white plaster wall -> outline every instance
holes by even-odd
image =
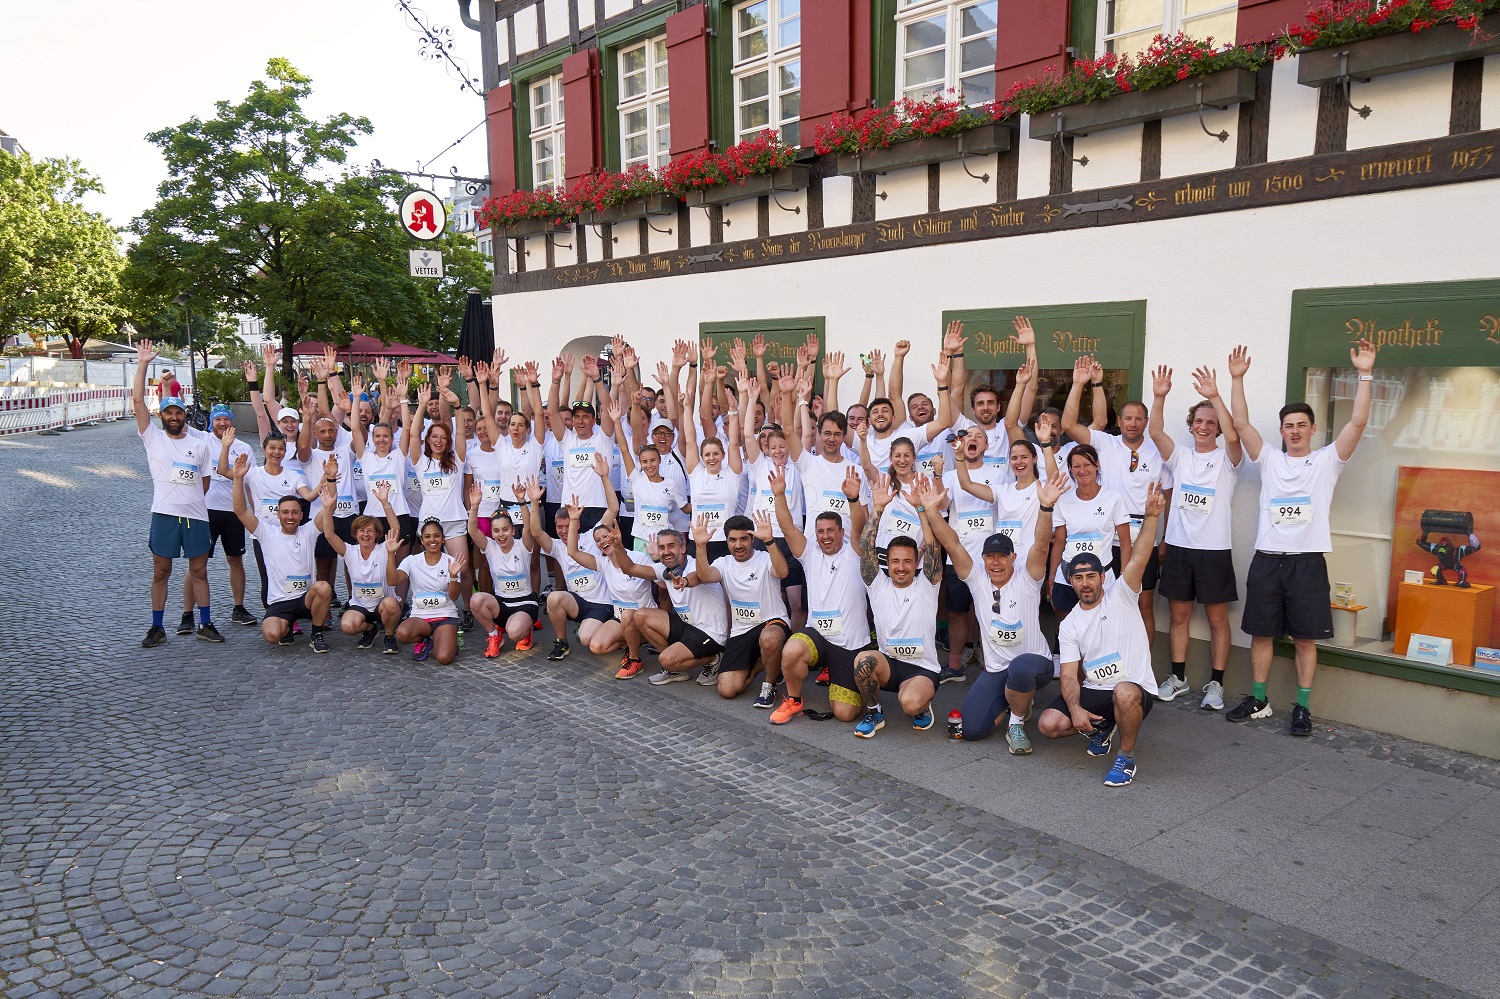
[[[726,223],[724,231],[724,241],[730,241],[755,238],[758,233],[757,211],[759,206],[756,198],[734,202],[724,206],[722,216]]]
[[[777,192],[769,205],[769,231],[773,235],[807,231],[806,190],[790,192]],[[778,208],[778,202],[787,209]]]
[[[1051,141],[1035,140],[1028,138],[1030,115],[1023,115],[1017,133],[1018,176],[1017,199],[1025,199],[1048,195],[1050,188]]]
[[[716,273],[497,296],[520,357],[545,359],[531,344],[557,342],[596,331],[602,315],[646,357],[665,356],[676,337],[696,337],[699,322],[824,315],[829,346],[852,355],[903,338],[936,338],[944,309],[1143,299],[1148,302],[1145,367],[1167,364],[1177,371],[1177,384],[1166,404],[1175,414],[1191,403],[1191,368],[1208,362],[1222,370],[1234,345],[1249,340],[1254,358],[1246,383],[1253,421],[1268,440],[1276,441],[1276,411],[1284,400],[1291,293],[1298,288],[1471,279],[1496,275],[1491,256],[1453,252],[1453,246],[1481,246],[1490,238],[1494,220],[1473,205],[1500,203],[1500,179],[1148,223],[934,246]],[[1242,580],[1253,549],[1259,482],[1253,467],[1243,476],[1234,501],[1236,565]],[[1264,247],[1251,280],[1238,271],[1207,268],[1184,274],[1184,248]],[[907,373],[908,390],[934,391],[927,363],[917,351]],[[1336,574],[1361,555],[1341,538],[1329,565]],[[1318,239],[1287,240],[1288,232],[1337,234],[1340,252],[1332,255]],[[1079,281],[1078,260],[1110,261]],[[1389,253],[1391,232],[1402,233],[1402,253]],[[891,294],[888,289],[932,288],[925,294]]]
[[[948,161],[940,164],[940,210],[946,210],[994,203],[997,186],[998,154],[971,156],[961,161]],[[989,177],[988,181],[982,182],[964,171],[965,167],[975,175]]]
[[[516,48],[515,55],[520,56],[536,50],[539,46],[537,7],[531,6],[519,10],[512,16],[515,24]]]
[[[1268,131],[1268,159],[1272,161],[1307,156],[1314,152],[1318,97],[1318,88],[1301,86],[1297,81],[1297,59],[1289,58],[1274,63],[1270,117]]]
[[[1161,177],[1173,177],[1233,168],[1236,157],[1239,110],[1237,106],[1219,111],[1205,111],[1203,119],[1209,129],[1216,133],[1227,130],[1230,136],[1224,143],[1204,132],[1196,113],[1161,120]]]
[[[521,242],[520,251],[526,255],[526,264],[527,270],[540,270],[546,267],[546,237],[542,235],[527,236]]]
[[[1073,151],[1074,159],[1088,157],[1088,166],[1075,163],[1073,167],[1072,185],[1074,192],[1139,182],[1140,178],[1142,125],[1132,125],[1103,130],[1074,139]]]
[[[876,218],[880,220],[927,213],[928,204],[927,165],[921,165],[876,176]],[[878,196],[882,191],[888,196],[883,199]]]
[[[567,37],[570,30],[568,0],[544,0],[547,41],[551,43]]]
[[[675,216],[665,216],[648,218],[648,226],[647,235],[649,252],[658,253],[676,249],[678,245],[678,222]]]
[[[1481,128],[1486,130],[1500,127],[1500,55],[1486,57],[1484,62],[1483,89],[1481,97]]]
[[[842,226],[852,222],[854,181],[853,177],[837,176],[827,176],[822,181],[824,223],[826,227]]]
[[[707,246],[710,242],[710,222],[707,212],[700,208],[693,208],[689,210],[690,222],[689,226],[691,245],[696,246]]]
[[[582,238],[579,234],[579,230],[587,227],[575,226],[569,231],[554,234],[554,266],[559,267],[570,266],[577,263],[577,241]]]
[[[619,14],[629,11],[632,7],[632,0],[605,0],[604,11],[606,19],[611,18]]]
[[[617,240],[613,246],[613,258],[620,258],[639,255],[641,251],[640,241],[638,235],[638,225],[635,219],[630,221],[612,225],[612,231]]]
[[[595,4],[589,0],[580,0],[576,5],[578,9],[578,21],[580,30],[584,30],[593,26],[595,19]]]
[[[574,228],[579,237],[587,247],[587,260],[596,262],[603,259],[603,241],[601,236],[596,234],[596,227],[580,224]],[[603,233],[603,226],[598,226],[598,232]]]
[[[1361,118],[1352,110],[1348,112],[1348,149],[1355,149],[1447,135],[1450,116],[1453,70],[1451,64],[1377,77],[1366,84],[1353,84],[1351,99],[1355,107],[1370,106],[1373,113],[1367,118]]]

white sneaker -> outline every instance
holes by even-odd
[[[1178,678],[1173,674],[1161,683],[1157,692],[1157,699],[1170,702],[1182,693],[1191,689],[1184,679]]]
[[[1203,697],[1200,707],[1206,710],[1219,711],[1223,709],[1224,705],[1222,685],[1216,681],[1210,680],[1203,689]]]
[[[688,672],[671,672],[663,670],[648,677],[648,682],[653,685],[662,685],[670,683],[687,681],[693,678]]]
[[[962,661],[965,666],[975,663],[979,660],[979,653],[976,645],[966,645],[963,651]]]

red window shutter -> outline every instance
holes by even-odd
[[[802,6],[802,53],[801,136],[804,145],[811,145],[817,127],[829,122],[835,113],[861,110],[869,105],[869,4],[860,0],[825,0]]]
[[[1263,41],[1278,35],[1289,25],[1300,22],[1312,0],[1239,0],[1236,36],[1236,43],[1241,44]]]
[[[671,16],[666,20],[666,37],[671,114],[670,151],[673,157],[698,151],[708,146],[711,134],[710,119],[709,41],[706,4],[699,4]]]
[[[1069,44],[1069,12],[1071,5],[1067,0],[1010,0],[1000,6],[1000,21],[998,27],[996,66],[997,73],[996,93],[1003,96],[1014,83],[1039,76],[1049,67],[1060,71],[1065,67],[1066,49]]]
[[[514,192],[517,188],[517,171],[513,93],[511,84],[505,83],[489,91],[486,95],[487,127],[487,141],[491,188],[492,196],[502,196]]]
[[[599,88],[598,53],[597,49],[585,49],[569,56],[563,61],[561,69],[563,103],[565,120],[565,180],[572,180],[597,171],[602,168],[599,108],[600,97]]]

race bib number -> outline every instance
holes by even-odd
[[[1002,647],[1012,647],[1019,646],[1022,641],[1022,625],[1020,621],[1006,622],[992,617],[989,621],[988,628],[991,641],[996,645]]]
[[[591,447],[568,449],[567,458],[568,467],[574,470],[592,469],[594,458],[596,451]]]
[[[819,634],[826,638],[841,637],[844,633],[843,620],[841,611],[816,612],[809,613],[809,620]]]
[[[629,610],[637,609],[642,605],[637,601],[616,598],[613,602],[615,619],[621,619],[624,611]]]
[[[180,462],[172,462],[170,481],[174,484],[191,486],[196,485],[198,481],[199,469],[197,465]]]
[[[1099,556],[1104,550],[1104,535],[1100,532],[1081,532],[1067,537],[1064,554],[1064,561],[1070,561],[1078,555],[1084,553],[1091,553]]]
[[[1023,521],[1017,520],[1003,520],[996,523],[996,532],[1004,535],[1011,539],[1013,544],[1018,543],[1020,539],[1020,535],[1024,525]]]
[[[265,497],[260,500],[261,514],[261,519],[275,520],[277,517],[279,505],[278,499],[273,497]]]
[[[1270,500],[1270,511],[1273,524],[1277,526],[1307,526],[1313,523],[1312,501],[1310,496],[1275,497]]]
[[[287,592],[294,594],[305,594],[309,587],[311,579],[311,575],[296,575],[294,576],[287,576],[285,580]]]
[[[702,517],[709,531],[713,534],[719,530],[725,518],[726,509],[725,504],[694,504],[694,516]]]
[[[917,464],[917,470],[920,474],[929,478],[934,477],[935,468],[934,463],[936,455],[932,455],[924,457],[919,457]]]
[[[524,575],[498,577],[502,593],[510,595],[520,595],[526,592],[529,579]]]
[[[959,513],[955,515],[955,522],[956,532],[962,537],[987,537],[993,533],[994,520],[993,515],[989,511],[980,510]]]
[[[412,608],[419,611],[424,610],[430,611],[440,609],[448,600],[446,592],[419,592],[412,595]]]
[[[564,461],[560,459],[555,459],[550,462],[550,467],[551,475],[556,479],[562,476],[564,469]]]
[[[849,498],[841,491],[825,490],[822,493],[822,500],[820,512],[832,512],[838,514],[842,517],[847,514]]]
[[[1183,511],[1207,514],[1213,509],[1216,492],[1214,488],[1194,485],[1187,483],[1179,483],[1177,488],[1178,508]]]
[[[986,455],[983,459],[983,464],[985,467],[998,468],[1004,468],[1008,466],[1008,456],[1003,455],[999,456]]]
[[[379,601],[383,595],[383,587],[379,585],[373,585],[355,584],[354,590],[356,602],[363,606],[368,606]]]
[[[685,626],[693,624],[690,606],[686,604],[678,604],[674,601],[672,605],[675,612]]]
[[[667,525],[669,512],[667,507],[641,505],[637,506],[637,523],[642,526],[654,532],[659,530]]]
[[[1119,653],[1111,653],[1104,656],[1083,662],[1083,670],[1087,680],[1097,686],[1111,688],[1124,679],[1124,672]]]
[[[759,601],[744,601],[730,600],[734,622],[741,624],[755,624],[759,622],[761,617],[761,607]]]
[[[1129,536],[1132,546],[1134,546],[1141,532],[1145,518],[1131,515],[1129,523]]]
[[[502,482],[498,480],[483,479],[482,482],[483,495],[486,500],[498,500],[502,498]]]
[[[882,650],[887,657],[914,664],[924,659],[925,643],[921,637],[911,637],[909,638],[891,638],[882,644]]]
[[[451,490],[455,476],[446,474],[434,473],[425,475],[421,479],[421,488],[424,495],[434,497],[446,496]]]
[[[345,518],[353,516],[356,511],[356,503],[354,495],[338,495],[336,501],[334,515],[338,518]]]
[[[887,514],[891,537],[905,536],[912,538],[920,543],[922,537],[919,524],[910,518],[900,513]]]
[[[569,590],[579,594],[589,594],[596,588],[598,581],[597,573],[586,569],[582,569],[565,575],[565,581]]]
[[[368,475],[366,479],[368,488],[373,492],[378,484],[382,482],[386,483],[393,494],[397,488],[396,475],[393,473],[381,473]]]

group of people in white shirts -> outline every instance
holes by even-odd
[[[1298,402],[1281,411],[1283,449],[1266,448],[1250,421],[1242,382],[1251,360],[1244,347],[1230,355],[1231,400],[1221,398],[1214,369],[1197,368],[1185,444],[1166,431],[1172,371],[1153,372],[1153,403],[1123,403],[1117,435],[1105,432],[1104,370],[1090,357],[1078,357],[1065,407],[1032,414],[1038,382],[1034,329],[1017,316],[1014,337],[1027,353],[1008,401],[989,383],[968,391],[962,325],[949,324],[931,369],[938,396],[902,395],[907,341],[863,357],[861,400],[839,409],[845,358],[810,339],[778,366],[761,338],[724,347],[679,341],[654,373],[661,388],[643,387],[635,350],[616,337],[606,358],[555,358],[545,399],[537,363],[458,362],[469,406],[454,391],[452,370],[440,370],[407,404],[408,367],[375,363],[371,394],[358,374],[344,387],[333,354],[315,359],[294,408],[277,401],[275,351],[245,371],[262,432],[262,464],[218,408],[208,433],[186,428],[181,400],[163,399],[158,426],[145,406],[143,374],[155,348],[140,344],[135,415],[152,468],[153,623],[143,646],[165,642],[164,607],[173,558],[190,560],[181,633],[222,642],[209,614],[206,561],[221,542],[230,565],[235,623],[260,626],[265,642],[289,645],[308,621],[310,649],[325,653],[333,626],[365,647],[452,663],[471,627],[483,632],[485,657],[530,649],[545,614],[555,635],[547,660],[568,658],[571,635],[594,654],[622,653],[616,677],[635,678],[655,653],[654,684],[694,680],[731,699],[752,689],[774,725],[805,716],[850,722],[867,739],[885,727],[884,691],[916,730],[931,729],[936,689],[980,665],[959,709],[964,739],[981,739],[1000,729],[1012,754],[1032,752],[1026,727],[1037,691],[1058,680],[1059,692],[1037,715],[1036,731],[1052,739],[1085,734],[1091,756],[1116,755],[1104,783],[1120,787],[1136,777],[1135,737],[1154,703],[1184,693],[1189,620],[1195,602],[1207,609],[1213,663],[1201,706],[1221,710],[1229,644],[1228,605],[1238,599],[1230,530],[1231,501],[1246,455],[1261,468],[1260,524],[1240,626],[1252,636],[1253,692],[1226,715],[1232,722],[1271,715],[1265,691],[1275,639],[1289,634],[1296,646],[1299,692],[1290,732],[1307,735],[1316,640],[1332,635],[1325,564],[1332,487],[1367,421],[1374,348],[1362,340],[1350,352],[1361,379],[1350,421],[1332,444],[1314,451],[1314,413]],[[1155,590],[1170,602],[1171,673],[1158,682],[1151,658]],[[253,539],[265,610],[259,622],[244,606],[246,535]],[[828,687],[829,713],[805,706],[808,681]],[[1092,388],[1093,425],[1079,423],[1083,392]],[[1057,622],[1056,652],[1042,624],[1046,604]]]

